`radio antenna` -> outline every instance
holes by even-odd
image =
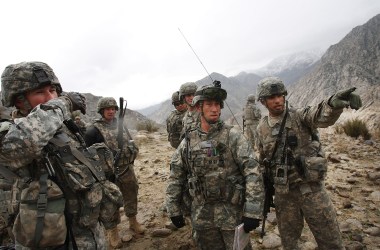
[[[179,31],[189,46],[197,58],[198,60],[201,64],[209,77],[211,80],[213,84],[214,81],[204,65],[194,50],[184,35],[180,29],[179,27],[178,29]]]
[[[180,29],[179,27],[178,29],[179,31],[191,49],[205,70],[210,79],[211,79],[212,83],[214,83],[214,81],[204,65],[192,47],[188,41],[185,36]],[[240,129],[241,131],[242,129],[242,128],[239,123],[232,111],[227,102],[225,100],[225,103],[233,117]],[[243,136],[245,137],[244,133]]]

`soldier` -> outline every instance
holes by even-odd
[[[187,111],[185,115],[184,116],[182,124],[183,127],[181,135],[181,139],[183,139],[185,132],[191,128],[194,128],[199,120],[199,115],[195,107],[193,106],[192,101],[194,97],[194,93],[195,93],[197,89],[197,85],[195,83],[191,82],[186,82],[188,83],[185,83],[180,86],[179,95],[181,101],[184,101],[187,107]]]
[[[103,118],[94,121],[93,125],[88,127],[85,136],[85,141],[88,146],[98,143],[103,142],[114,152],[114,155],[119,154],[119,159],[114,167],[117,171],[107,176],[111,179],[115,179],[115,182],[119,187],[123,195],[124,205],[124,211],[129,220],[129,227],[136,233],[140,234],[144,233],[145,229],[136,219],[137,212],[138,198],[137,200],[139,185],[134,170],[134,161],[137,156],[139,149],[130,136],[127,128],[123,126],[122,141],[123,139],[123,147],[120,151],[118,140],[118,120],[115,116],[117,111],[119,109],[115,99],[111,97],[104,97],[99,100],[97,106],[97,111]],[[131,240],[131,235],[125,235],[120,239],[117,225],[114,228],[107,230],[109,237],[111,246],[117,248],[121,246],[122,242]]]
[[[182,128],[182,121],[187,109],[187,107],[183,100],[180,100],[179,95],[179,91],[177,91],[172,94],[172,103],[175,108],[176,109],[172,111],[168,117],[166,121],[168,136],[168,140],[173,148],[177,148],[180,143],[180,139]]]
[[[16,64],[12,64],[6,67],[1,76],[2,104],[7,107],[15,106],[16,110],[12,113],[14,120],[2,121],[0,125],[0,174],[9,181],[13,180],[11,197],[8,204],[8,219],[11,227],[14,219],[13,232],[17,249],[66,249],[70,248],[89,249],[106,249],[104,231],[99,222],[104,212],[101,207],[106,197],[103,186],[107,185],[101,165],[97,166],[85,155],[90,154],[94,157],[100,157],[85,149],[85,145],[80,143],[82,139],[79,134],[74,122],[70,119],[72,111],[80,110],[84,114],[86,109],[85,99],[81,94],[72,92],[63,94],[61,85],[53,71],[47,64],[40,62],[24,62]],[[119,195],[121,201],[121,194],[114,184]],[[113,210],[119,209],[120,205]]]
[[[255,100],[255,95],[253,94],[248,95],[248,96],[246,105],[244,109],[243,121],[243,125],[245,132],[246,135],[251,143],[252,147],[254,147],[255,143],[255,135],[257,126],[261,118],[261,113],[260,109],[256,107]]]
[[[266,176],[270,179],[274,186],[275,194],[275,207],[282,244],[285,249],[299,249],[298,245],[305,219],[316,240],[319,249],[343,249],[341,236],[334,208],[324,186],[324,180],[327,170],[327,162],[319,140],[317,128],[320,127],[324,128],[333,125],[342,113],[344,107],[349,106],[357,110],[361,105],[361,98],[353,92],[355,88],[339,92],[315,106],[298,109],[288,108],[285,99],[287,91],[281,79],[277,77],[267,77],[260,81],[257,90],[258,99],[269,110],[269,115],[262,118],[257,128],[257,139],[256,144],[259,150],[261,167]]]
[[[183,227],[185,223],[181,210],[181,203],[184,192],[184,186],[188,185],[192,201],[191,214],[192,225],[194,232],[193,236],[199,249],[233,249],[235,227],[243,222],[244,229],[247,233],[259,226],[263,196],[262,189],[262,180],[258,170],[258,163],[253,157],[253,152],[250,145],[239,130],[225,124],[220,118],[223,101],[227,98],[227,93],[219,84],[198,87],[193,100],[193,104],[200,114],[200,121],[196,128],[189,130],[172,157],[170,165],[171,172],[166,195],[168,213],[174,225],[179,228]]]

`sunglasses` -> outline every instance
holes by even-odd
[[[174,106],[178,106],[184,103],[182,102],[174,102],[173,104]]]

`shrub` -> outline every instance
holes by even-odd
[[[154,122],[150,120],[146,120],[148,121],[142,121],[138,123],[136,127],[137,131],[144,130],[148,131],[149,132],[154,132],[158,131],[158,128]]]
[[[357,138],[360,136],[364,137],[362,138],[366,140],[367,140],[371,138],[371,136],[365,122],[362,121],[357,118],[348,121],[343,124],[342,127],[346,135],[347,135],[351,137]]]

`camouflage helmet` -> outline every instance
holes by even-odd
[[[45,63],[41,62],[20,62],[22,63],[8,65],[3,72],[1,78],[1,94],[2,104],[7,107],[15,106],[15,99],[16,97],[25,93],[28,91],[33,90],[48,84],[54,85],[57,89],[58,96],[62,93],[62,88],[58,79],[54,73],[51,67]]]
[[[97,111],[100,115],[102,111],[102,109],[111,107],[115,107],[116,111],[117,110],[119,109],[116,100],[112,97],[104,97],[100,99],[99,100],[97,104]]]
[[[255,101],[255,95],[254,94],[250,94],[249,96],[248,94],[247,101],[250,102],[254,103]]]
[[[181,101],[179,97],[179,91],[177,91],[173,93],[171,98],[172,102],[173,106],[174,104],[175,103],[181,102]]]
[[[223,107],[223,101],[227,98],[227,94],[226,90],[222,89],[220,85],[215,86],[217,85],[211,84],[213,85],[207,85],[198,87],[195,93],[192,103],[193,106],[197,104],[199,101],[208,100],[213,100],[218,101],[220,102],[222,107]]]
[[[259,100],[273,95],[287,95],[287,91],[281,79],[277,77],[267,77],[263,79],[258,83],[257,92],[257,97]]]
[[[179,95],[180,100],[183,100],[183,97],[186,95],[190,95],[195,93],[197,89],[197,85],[193,82],[188,82],[186,83],[185,83],[180,86]]]

